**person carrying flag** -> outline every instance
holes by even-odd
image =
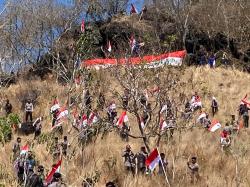
[[[248,110],[249,112],[250,108],[249,109],[246,103],[245,103],[242,108],[243,123],[245,128],[248,128],[249,126],[249,115]]]
[[[168,162],[169,161],[165,160],[165,154],[164,153],[160,153],[161,161],[159,161],[159,166],[158,175],[162,175],[160,176],[165,175],[164,170],[166,173],[167,170]]]
[[[137,168],[137,173],[145,174],[146,170],[146,160],[148,156],[148,152],[147,152],[145,147],[143,147],[145,146],[141,147],[141,151],[135,155],[136,162]]]

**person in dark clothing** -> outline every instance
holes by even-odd
[[[62,177],[61,173],[55,172],[57,173],[54,173],[51,183],[47,186],[49,187],[60,187],[62,184]]]
[[[125,89],[124,94],[122,98],[122,103],[123,109],[127,109],[129,101],[129,93],[127,89],[126,91]]]
[[[36,173],[32,170],[30,171],[28,176],[27,179],[27,184],[24,186],[29,187],[42,187],[44,186],[43,181],[43,179],[41,173],[43,173],[43,168],[44,167],[40,166],[38,168],[38,173]]]
[[[18,182],[20,185],[24,182],[24,178],[25,164],[25,154],[23,154],[19,156],[16,161],[17,171]]]
[[[8,99],[6,101],[5,110],[7,117],[11,112],[12,114],[12,106]]]
[[[58,137],[56,137],[55,136],[54,141],[52,148],[52,153],[54,161],[57,161],[59,159],[61,151],[60,153],[60,145],[58,141]]]
[[[213,96],[211,105],[212,111],[212,115],[214,116],[218,111],[218,103],[215,97],[214,98]]]
[[[107,182],[106,185],[106,187],[116,187],[114,182]]]
[[[143,112],[142,119],[145,124],[146,122],[151,120],[151,116],[152,112],[151,104],[149,102],[146,107],[147,108],[143,110]]]
[[[54,127],[56,123],[58,115],[60,114],[60,112],[57,108],[56,110],[52,112],[52,127]]]
[[[104,109],[105,103],[105,97],[103,93],[101,92],[99,93],[98,102],[98,108],[102,110]]]
[[[141,151],[135,155],[137,165],[137,169],[138,173],[145,174],[146,170],[146,160],[148,156],[148,154],[145,147],[141,147]]]
[[[244,103],[241,103],[239,106],[238,112],[239,110],[239,116],[241,117],[243,115],[244,111],[243,112],[244,108]]]
[[[40,137],[42,127],[42,123],[43,117],[38,117],[40,118],[37,118],[33,124],[33,125],[35,128],[34,139],[36,139],[39,135]]]
[[[244,126],[246,128],[250,127],[249,126],[249,115],[248,110],[249,112],[250,108],[248,108],[247,104],[244,104],[242,109],[242,113]]]
[[[160,153],[161,161],[159,161],[159,166],[158,175],[165,175],[165,174],[167,167],[168,163],[166,159],[165,161],[165,154],[164,153]]]
[[[88,89],[87,89],[84,96],[84,101],[85,107],[87,111],[87,116],[89,116],[91,111],[92,106],[91,108],[91,102],[92,102],[90,93]]]
[[[67,136],[64,136],[64,139],[62,143],[61,144],[62,149],[62,153],[66,158],[67,155],[68,143],[69,145],[68,141]]]
[[[13,160],[15,161],[20,154],[21,148],[21,138],[19,137],[17,137],[17,139],[13,146],[12,153],[13,151]]]
[[[127,145],[126,148],[127,149],[123,152],[122,157],[124,157],[124,165],[127,171],[131,171],[134,176],[135,172],[135,156],[134,154],[131,150],[131,149],[130,145]]]

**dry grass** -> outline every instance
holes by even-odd
[[[219,132],[210,133],[201,128],[196,128],[191,131],[183,132],[180,136],[177,131],[174,136],[173,141],[169,142],[163,141],[160,147],[160,151],[165,152],[167,156],[169,163],[168,173],[171,180],[172,186],[192,186],[189,182],[186,165],[187,160],[190,156],[197,155],[199,164],[201,168],[201,181],[193,186],[207,186],[211,187],[232,186],[236,186],[235,165],[235,160],[232,155],[223,153],[220,148],[219,141]],[[142,187],[165,186],[164,178],[160,178],[156,175],[149,177],[140,176],[135,178],[126,174],[123,168],[123,161],[121,157],[121,153],[126,144],[120,138],[114,131],[102,139],[99,136],[96,141],[85,147],[82,160],[82,150],[78,150],[75,158],[69,161],[64,161],[62,169],[65,179],[70,186],[80,186],[82,180],[85,176],[94,174],[95,171],[100,171],[101,175],[100,179],[96,186],[104,186],[106,181],[117,179],[119,186],[125,187],[144,186]],[[224,124],[229,119],[231,114],[235,114],[240,100],[246,93],[250,93],[250,89],[249,85],[250,79],[250,75],[234,70],[217,69],[213,70],[204,68],[198,68],[194,69],[188,68],[180,79],[187,81],[182,91],[191,96],[194,91],[198,91],[202,96],[203,102],[207,111],[209,112],[210,100],[213,95],[219,100],[220,108],[217,118]],[[20,104],[18,100],[15,96],[20,92],[33,88],[40,90],[41,94],[38,101],[38,105],[35,109],[35,117],[39,114],[46,116],[48,115],[51,97],[53,93],[66,100],[65,88],[58,86],[51,81],[33,81],[29,82],[21,82],[5,90],[1,90],[0,96],[4,99],[6,95],[15,107],[15,112],[21,112]],[[243,129],[235,139],[235,142],[232,147],[235,153],[239,154],[239,165],[240,187],[250,186],[250,171],[248,168],[250,165],[249,153],[242,155],[242,149],[250,150],[250,141],[249,139],[250,131]],[[48,168],[52,165],[52,160],[44,145],[37,145],[33,150],[41,164]],[[11,144],[8,144],[1,148],[1,153],[0,162],[6,165],[6,173],[13,174],[12,167],[10,162]],[[130,139],[130,143],[134,152],[138,151],[140,146],[143,144],[141,140]],[[15,186],[15,183],[10,181],[13,177],[10,176],[1,182],[8,186]],[[50,127],[50,121],[48,117],[43,131],[49,131]],[[138,134],[137,126],[133,125],[133,120],[131,120],[132,133]],[[112,168],[106,161],[110,159],[116,160],[116,164]],[[32,140],[33,136],[23,137],[23,142]],[[192,76],[194,84],[192,89],[189,81]],[[172,179],[173,170],[175,175],[174,179]],[[155,142],[150,142],[152,148]]]

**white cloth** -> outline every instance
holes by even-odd
[[[25,111],[28,112],[33,112],[33,104],[31,103],[26,103],[25,107]]]

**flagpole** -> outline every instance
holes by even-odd
[[[163,162],[160,156],[160,161],[162,165],[163,170],[165,177],[165,179],[169,187],[170,187],[170,185],[166,172]],[[158,147],[156,148],[159,155],[160,155],[159,152]]]

